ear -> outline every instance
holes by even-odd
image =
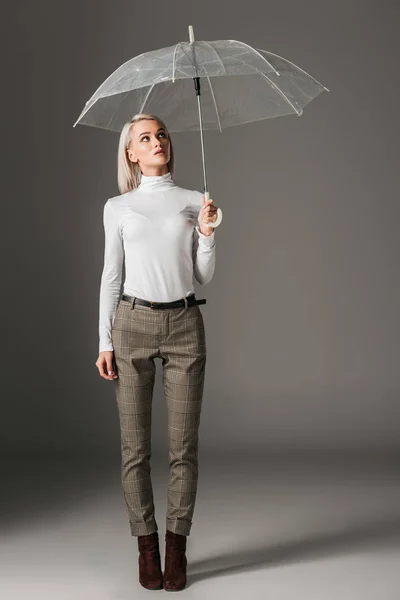
[[[133,153],[129,150],[128,152],[127,150],[127,155],[129,160],[132,162],[137,162],[137,160]]]

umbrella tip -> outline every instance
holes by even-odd
[[[195,41],[193,27],[194,26],[190,25],[188,26],[189,32],[189,39],[190,43],[194,42]]]

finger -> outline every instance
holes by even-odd
[[[98,368],[100,376],[106,379],[110,379],[109,378],[106,373],[104,367],[105,367],[105,363],[100,364],[102,365],[98,365]]]
[[[109,379],[112,379],[116,378],[116,374],[113,367],[112,360],[113,359],[107,359],[107,374]]]
[[[99,372],[101,377],[105,378],[103,379],[111,380],[115,377],[108,375],[107,371],[109,370],[112,370],[112,366],[111,365],[111,369],[108,369],[107,362],[105,359],[98,366]]]

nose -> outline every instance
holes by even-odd
[[[153,154],[159,151],[160,150],[164,150],[165,152],[167,148],[167,144],[166,141],[163,145],[163,142],[161,140],[157,139],[157,140],[153,147]]]

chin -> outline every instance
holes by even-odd
[[[160,163],[168,164],[169,160],[169,159],[166,155],[163,155],[159,156],[155,156],[156,164],[162,164]]]

